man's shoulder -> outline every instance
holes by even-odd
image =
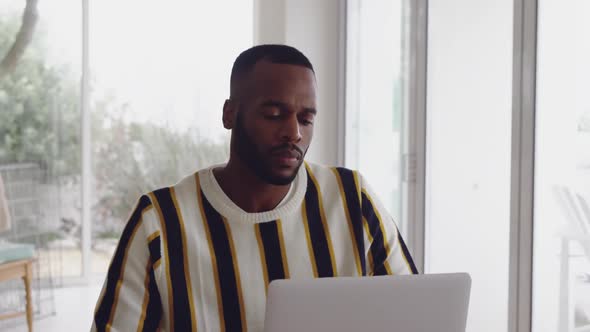
[[[306,163],[306,168],[308,172],[315,180],[319,184],[323,187],[326,186],[336,186],[346,191],[351,190],[354,188],[359,188],[361,180],[361,176],[358,171],[344,167],[334,166],[330,166],[312,163]]]
[[[344,167],[336,166],[332,166],[314,163],[306,162],[306,168],[315,176],[323,176],[321,177],[327,176],[331,177],[335,175],[335,174],[339,174],[347,176],[359,176],[358,171],[354,170]]]
[[[161,196],[162,194],[169,195],[171,191],[175,195],[179,195],[187,191],[185,189],[194,189],[196,182],[196,177],[203,172],[206,172],[209,168],[198,170],[186,175],[179,180],[175,183],[171,183],[148,192],[143,195],[151,198],[155,196]]]

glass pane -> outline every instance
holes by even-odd
[[[80,142],[79,89],[81,56],[80,47],[81,8],[79,3],[70,1],[39,1],[5,0],[0,2],[0,242],[1,262],[29,257],[32,253],[36,258],[33,264],[33,306],[37,317],[43,317],[54,312],[53,286],[61,283],[63,277],[80,275],[80,186]],[[0,283],[0,315],[25,308],[23,282],[18,281]],[[11,325],[10,321],[1,321],[0,330]],[[20,323],[21,317],[14,320]]]
[[[0,2],[0,59],[2,63],[0,71],[0,168],[11,219],[11,227],[0,231],[7,242],[28,242],[36,245],[43,265],[40,272],[49,275],[50,271],[60,276],[80,276],[80,241],[79,233],[80,219],[79,205],[80,181],[79,89],[81,54],[80,47],[81,8],[69,1],[41,2],[30,11],[37,11],[38,17],[23,15],[26,2],[10,0]]]
[[[93,206],[93,257],[92,268],[95,273],[105,273],[127,217],[140,194],[174,183],[200,168],[226,161],[230,139],[221,122],[223,101],[229,96],[229,77],[233,61],[238,54],[253,44],[253,1],[138,1],[101,0],[90,2],[92,94],[94,195],[96,200]]]
[[[473,281],[467,327],[467,331],[480,332],[499,332],[508,330],[508,299],[511,148],[513,1],[453,0],[449,1],[429,1],[427,107],[426,232],[426,272],[431,273],[464,271],[470,273]]]
[[[346,166],[361,170],[403,232],[405,220],[402,203],[402,159],[405,130],[403,122],[407,111],[408,47],[409,29],[408,2],[403,0],[393,1],[350,1],[348,8],[347,100],[346,129]]]
[[[583,0],[570,0],[565,2],[539,1],[538,29],[535,184],[534,266],[533,287],[533,331],[573,331],[575,327],[590,329],[590,100],[586,98],[590,71],[590,41],[587,36],[590,29],[590,2]]]

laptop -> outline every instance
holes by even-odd
[[[296,280],[275,280],[269,284],[264,332],[336,331],[340,332],[357,331],[440,332],[465,332],[471,282],[470,276],[464,272],[453,274],[435,274],[396,276],[384,276],[357,278],[349,277]]]

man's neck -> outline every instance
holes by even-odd
[[[228,197],[238,206],[243,210],[249,213],[254,213],[268,211],[274,209],[283,199],[287,194],[290,188],[290,185],[279,186],[266,183],[257,177],[248,167],[238,161],[230,159],[225,167],[220,167],[213,170],[214,175],[221,188]]]

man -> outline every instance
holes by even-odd
[[[267,285],[274,279],[373,275],[417,273],[409,253],[393,221],[359,173],[343,168],[330,168],[303,162],[312,139],[316,110],[316,81],[313,66],[302,53],[292,47],[281,45],[262,45],[248,49],[238,56],[232,68],[230,94],[223,107],[223,126],[232,131],[228,163],[201,170],[170,187],[157,190],[141,197],[125,228],[109,269],[107,278],[95,312],[93,330],[132,331],[153,331],[159,328],[168,331],[263,330]]]

